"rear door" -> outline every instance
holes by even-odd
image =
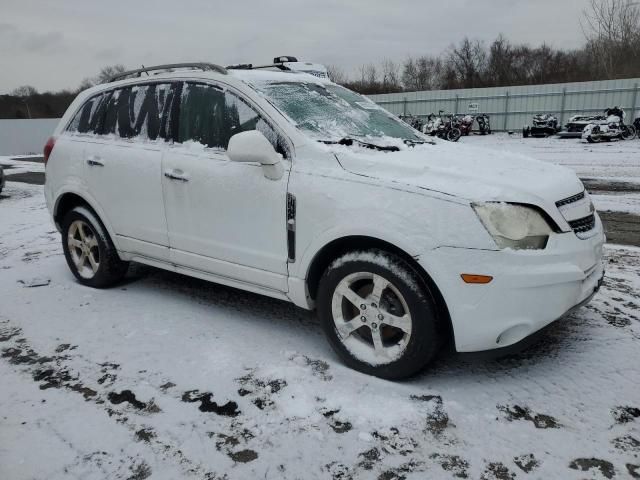
[[[105,99],[104,113],[97,140],[101,145],[94,145],[85,152],[85,169],[89,190],[104,211],[108,221],[116,234],[118,246],[124,251],[156,259],[169,260],[168,239],[162,189],[161,159],[166,139],[170,137],[169,115],[174,95],[174,86],[170,83],[151,83],[146,85],[135,85],[112,90]]]

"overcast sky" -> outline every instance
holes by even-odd
[[[223,64],[246,62],[260,63],[269,61],[276,55],[293,55],[302,60],[338,65],[349,71],[362,64],[387,58],[402,60],[408,55],[437,54],[466,35],[489,41],[502,32],[511,40],[535,45],[545,42],[557,47],[574,48],[584,43],[578,19],[588,0],[296,0],[155,0],[0,0],[0,93],[6,93],[20,85],[29,84],[42,91],[77,87],[83,78],[95,75],[103,65],[121,63],[130,68],[146,65],[187,61],[206,61]]]

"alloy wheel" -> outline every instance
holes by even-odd
[[[71,257],[79,275],[86,279],[90,279],[95,276],[100,266],[100,254],[98,242],[96,235],[94,231],[89,224],[81,220],[74,220],[68,228],[67,243]]]
[[[335,288],[332,299],[332,316],[339,339],[354,357],[371,365],[380,365],[390,363],[402,356],[410,340],[412,331],[412,318],[405,299],[398,289],[389,281],[380,275],[369,272],[356,272],[344,277]]]

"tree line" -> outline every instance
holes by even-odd
[[[20,86],[7,95],[0,95],[0,119],[56,118],[61,117],[78,93],[92,86],[108,81],[113,75],[125,71],[125,67],[119,64],[103,67],[98,74],[93,77],[85,78],[76,89],[67,89],[55,92],[40,92],[31,85]]]
[[[585,39],[584,45],[579,49],[567,50],[554,48],[544,43],[536,47],[511,42],[501,34],[489,44],[477,39],[465,38],[438,55],[425,55],[407,58],[399,63],[386,59],[377,64],[372,63],[360,66],[355,77],[348,76],[339,67],[329,66],[329,76],[336,82],[361,93],[372,94],[427,90],[488,87],[588,81],[636,77],[640,75],[640,2],[629,0],[591,0],[589,7],[582,14],[581,24]]]
[[[399,62],[388,59],[360,66],[355,76],[347,75],[344,70],[336,66],[328,66],[329,75],[332,80],[360,93],[371,94],[426,90],[487,87],[572,82],[640,77],[640,2],[633,0],[591,0],[588,8],[582,13],[581,24],[585,39],[583,47],[570,50],[554,48],[544,43],[538,47],[510,42],[503,34],[488,44],[478,39],[464,38],[438,55],[422,55]],[[32,86],[21,86],[8,95],[0,95],[0,118],[59,118],[79,92],[95,84],[102,83],[115,74],[126,70],[122,65],[105,66],[95,77],[84,79],[77,89],[40,93]]]

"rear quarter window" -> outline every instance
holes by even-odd
[[[72,119],[66,130],[70,132],[85,133],[97,133],[102,115],[104,115],[106,104],[108,94],[102,93],[90,98],[86,101]]]

